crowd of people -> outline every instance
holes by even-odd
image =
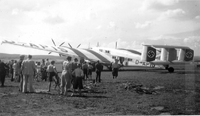
[[[49,81],[48,90],[49,93],[51,90],[52,82],[55,82],[55,88],[59,87],[59,94],[68,96],[68,93],[67,93],[69,89],[73,88],[73,91],[71,95],[72,97],[74,94],[76,89],[78,89],[79,95],[82,95],[81,90],[82,88],[83,90],[83,82],[87,80],[92,79],[92,73],[94,68],[95,68],[96,76],[95,83],[100,83],[101,81],[101,73],[103,69],[103,65],[98,61],[95,65],[92,65],[92,63],[85,62],[81,63],[76,57],[73,62],[72,59],[69,55],[65,60],[62,65],[62,71],[60,76],[59,77],[58,72],[55,65],[56,61],[49,61],[49,59],[42,59],[41,64],[40,62],[36,62],[32,60],[32,55],[28,55],[26,59],[25,60],[26,55],[20,55],[20,56],[19,60],[12,60],[8,63],[5,63],[0,60],[0,76],[1,86],[4,86],[5,79],[6,75],[10,77],[11,77],[11,81],[14,81],[19,82],[19,91],[24,93],[31,92],[31,93],[36,91],[33,87],[33,83],[34,79],[37,81],[41,80],[44,81]],[[117,77],[118,75],[118,69],[119,67],[117,59],[112,65],[113,69],[112,75],[113,73],[113,79]]]

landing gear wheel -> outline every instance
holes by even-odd
[[[169,67],[168,70],[171,74],[172,73],[174,72],[174,68],[173,67]]]

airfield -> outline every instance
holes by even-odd
[[[46,92],[48,88],[48,82],[41,81],[39,82],[34,81],[34,88],[38,91],[35,93],[29,93],[25,94],[18,91],[18,82],[11,82],[7,76],[5,83],[6,87],[0,87],[0,115],[4,115],[9,116],[9,115],[40,116],[45,116],[78,115],[158,115],[162,114],[173,115],[196,115],[200,114],[200,73],[199,69],[192,65],[186,65],[181,68],[176,68],[175,73],[168,73],[168,71],[160,69],[141,69],[135,68],[126,70],[124,69],[119,72],[119,76],[117,79],[113,79],[110,71],[102,71],[102,82],[97,84],[96,86],[92,85],[91,84],[90,89],[84,89],[82,97],[76,96],[72,97],[68,96],[68,97],[59,95],[57,89],[53,89],[50,93]],[[57,68],[61,71],[60,64],[57,64]],[[95,72],[93,72],[93,79],[95,79]],[[69,95],[72,93],[69,91]]]

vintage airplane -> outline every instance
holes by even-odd
[[[87,60],[91,62],[94,62],[99,61],[104,64],[104,65],[110,69],[111,67],[111,63],[113,63],[116,58],[118,58],[123,66],[145,66],[150,65],[148,66],[153,67],[156,65],[164,65],[166,69],[170,72],[174,72],[174,68],[173,67],[169,67],[169,64],[182,64],[189,63],[193,60],[194,52],[193,50],[188,47],[180,46],[175,46],[155,45],[143,45],[143,49],[142,53],[134,50],[128,49],[119,48],[115,49],[110,49],[102,47],[99,47],[87,49],[78,48],[80,45],[76,48],[71,48],[73,47],[69,44],[70,47],[65,46],[61,46],[65,43],[63,43],[57,47],[52,39],[54,46],[48,46],[39,44],[27,43],[18,42],[6,40],[5,40],[1,42],[3,43],[1,44],[9,44],[14,45],[31,48],[41,50],[57,53],[61,56],[68,56],[79,57],[81,61]],[[177,56],[177,49],[181,49],[180,50],[178,57]],[[160,59],[156,59],[158,55],[161,55],[160,56]],[[160,51],[155,48],[161,48],[161,51]],[[161,52],[158,54],[158,52],[157,51]]]
[[[143,45],[143,48],[142,52],[136,51],[136,50],[120,48],[115,47],[115,49],[102,47],[96,47],[91,49],[95,49],[93,50],[98,51],[103,52],[108,55],[114,59],[118,58],[120,62],[123,66],[146,66],[155,67],[155,65],[161,65],[165,67],[169,72],[174,72],[174,68],[168,66],[177,65],[184,65],[192,62],[193,60],[194,55],[194,51],[188,47],[184,46],[178,46],[160,45]],[[179,51],[179,55],[178,53]]]

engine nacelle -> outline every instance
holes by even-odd
[[[156,58],[156,49],[152,47],[148,46],[145,46],[144,44],[141,58],[141,61],[146,61],[147,62],[154,61]]]
[[[192,61],[194,56],[194,50],[190,49],[180,49],[180,51],[178,59],[180,61]]]

